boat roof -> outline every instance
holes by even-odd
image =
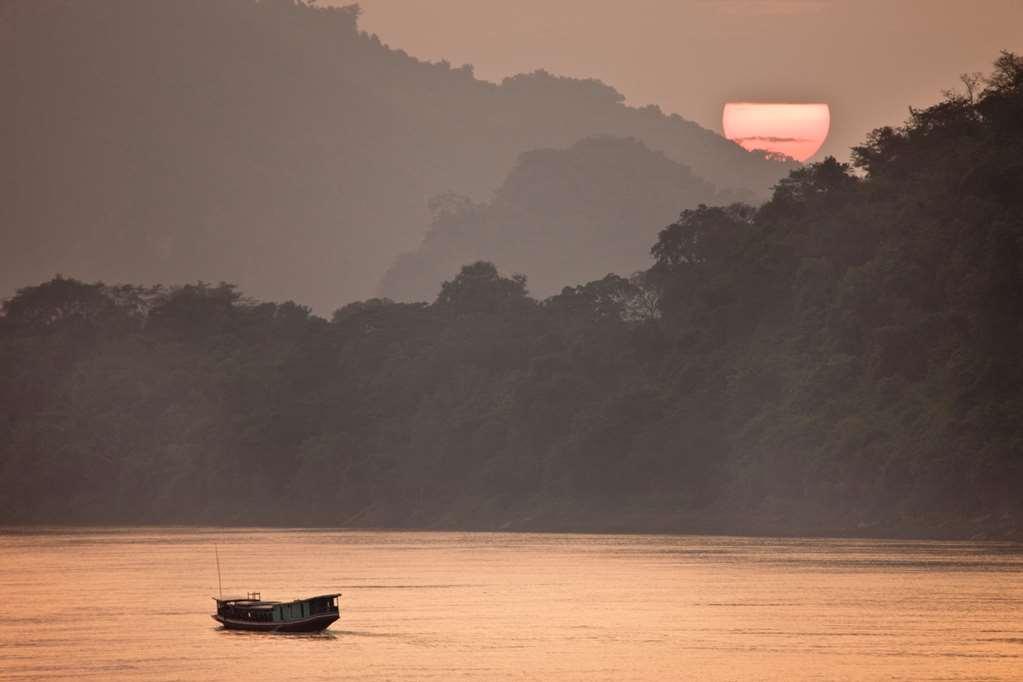
[[[233,603],[256,609],[261,608],[270,608],[275,605],[283,603],[292,603],[324,598],[332,598],[341,596],[341,593],[331,593],[296,599],[287,602],[253,599],[247,596],[212,597],[219,603]]]
[[[280,602],[266,601],[257,601],[244,599],[242,600],[224,600],[227,602],[252,610],[269,610]]]

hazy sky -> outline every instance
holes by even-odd
[[[831,134],[818,155],[833,154],[841,158],[874,126],[901,123],[909,105],[926,105],[936,100],[944,89],[957,86],[959,73],[987,70],[1000,48],[1023,52],[1023,0],[949,1],[734,0],[632,0],[625,2],[598,0],[359,0],[364,11],[360,26],[390,45],[420,58],[474,64],[477,77],[492,80],[541,68],[565,75],[598,78],[618,88],[634,105],[653,103],[720,132],[722,103],[730,100],[823,101],[831,106]]]

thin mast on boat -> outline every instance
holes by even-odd
[[[222,600],[222,596],[223,597],[221,576],[221,572],[219,558],[219,554],[218,549],[215,543],[215,552],[216,560],[218,575],[218,583],[219,595]]]

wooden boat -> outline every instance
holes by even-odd
[[[340,617],[339,600],[340,594],[326,594],[288,602],[262,601],[260,593],[254,592],[242,597],[214,598],[217,604],[217,613],[212,615],[213,619],[221,623],[225,628],[269,632],[314,632],[323,630]]]

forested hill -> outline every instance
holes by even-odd
[[[522,155],[491,201],[478,203],[454,193],[434,199],[434,218],[423,242],[416,251],[400,256],[383,277],[379,294],[393,299],[411,301],[435,298],[442,282],[462,264],[479,260],[492,261],[508,271],[527,274],[534,297],[555,294],[568,282],[588,281],[610,272],[630,273],[650,266],[649,245],[660,227],[672,220],[682,209],[722,198],[720,192],[689,169],[635,140],[606,137],[587,138],[564,150],[535,150]]]
[[[628,280],[611,275],[537,302],[521,277],[504,277],[489,263],[469,264],[447,282],[430,305],[371,300],[341,307],[328,322],[300,306],[249,301],[228,285],[168,289],[100,285],[59,278],[21,291],[4,305],[0,326],[0,518],[5,522],[310,524],[482,528],[599,529],[1022,537],[1023,505],[1023,59],[1004,53],[987,82],[912,115],[904,127],[878,129],[854,153],[860,175],[832,159],[792,172],[759,209],[737,204],[687,210],[655,239],[653,268]]]
[[[0,130],[7,143],[0,173],[0,216],[6,226],[0,264],[0,296],[10,296],[17,286],[62,272],[90,280],[175,282],[227,278],[256,296],[296,298],[323,312],[338,304],[370,296],[396,254],[416,248],[428,219],[427,198],[451,190],[485,202],[520,155],[536,148],[563,148],[591,135],[633,136],[721,188],[763,197],[790,167],[749,152],[696,124],[653,108],[629,108],[615,89],[596,81],[562,78],[543,72],[516,76],[495,84],[475,79],[471,68],[421,62],[358,30],[356,8],[319,8],[288,0],[105,0],[101,3],[35,0],[0,3],[0,78],[5,106],[0,107]]]

